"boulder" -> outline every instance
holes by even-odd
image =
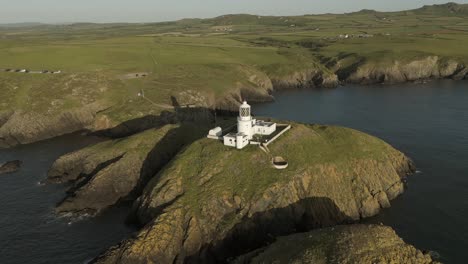
[[[22,161],[16,160],[12,161],[11,161],[1,164],[0,165],[0,174],[6,174],[15,172],[19,170],[22,164]]]

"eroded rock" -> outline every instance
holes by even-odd
[[[84,107],[50,115],[31,112],[16,111],[0,118],[0,148],[4,148],[11,147],[22,144],[26,144],[55,137],[82,130],[93,124],[96,114],[107,107],[104,104],[94,103]]]
[[[22,164],[22,161],[16,160],[12,161],[9,161],[2,164],[0,164],[0,175],[2,174],[6,174],[15,172],[19,170]]]
[[[462,79],[465,74],[465,66],[452,59],[445,59],[438,56],[427,56],[411,60],[396,60],[389,62],[372,61],[364,60],[353,66],[354,68],[348,70],[348,75],[344,76],[346,82],[355,83],[367,84],[374,83],[398,83],[409,82],[426,79],[439,79],[443,78]]]
[[[389,207],[389,200],[403,192],[402,178],[413,170],[412,162],[404,155],[381,140],[354,130],[336,127],[312,126],[293,124],[294,128],[269,147],[272,154],[286,157],[290,163],[289,169],[278,171],[271,167],[269,156],[253,146],[241,151],[227,147],[216,141],[205,139],[197,141],[181,153],[161,172],[159,177],[152,180],[136,203],[136,215],[144,227],[136,236],[111,249],[94,261],[98,263],[211,263],[224,262],[230,258],[263,246],[277,236],[349,222],[377,214],[381,207]]]
[[[392,228],[384,226],[368,225],[348,225],[316,230],[306,233],[296,234],[280,238],[269,246],[242,256],[231,263],[236,264],[273,263],[302,263],[304,264],[321,263],[325,264],[330,263],[352,264],[350,263],[407,263],[422,264],[439,263],[432,259],[429,253],[425,253],[406,243],[398,236]]]
[[[187,144],[201,136],[199,131],[190,126],[167,125],[159,129],[151,129],[129,137],[115,140],[109,140],[63,156],[54,163],[48,174],[48,181],[52,183],[68,183],[72,184],[67,196],[57,207],[57,213],[81,213],[94,214],[125,199],[133,200],[139,195],[146,184],[177,152]]]

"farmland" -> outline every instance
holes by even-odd
[[[173,106],[173,97],[182,105],[193,105],[206,108],[233,109],[230,103],[253,94],[250,99],[268,98],[272,90],[287,87],[304,87],[335,86],[339,81],[343,82],[355,80],[350,77],[359,66],[376,71],[389,65],[409,64],[436,56],[437,72],[453,69],[449,74],[437,76],[450,78],[456,74],[462,80],[468,57],[468,51],[465,47],[468,40],[468,5],[447,4],[438,6],[428,6],[414,10],[387,13],[368,10],[346,14],[307,15],[292,17],[267,17],[251,15],[227,15],[209,19],[186,19],[173,22],[138,24],[97,24],[85,23],[66,25],[34,25],[26,27],[0,27],[0,69],[61,70],[60,74],[37,74],[0,71],[0,125],[15,111],[19,124],[24,116],[36,119],[59,115],[65,112],[97,105],[96,117],[105,118],[107,126],[111,127],[129,120],[150,115],[157,115]],[[386,69],[378,72],[376,81],[400,79],[388,75],[396,75]],[[154,105],[137,96],[141,89]],[[433,77],[432,72],[415,78]],[[94,131],[97,124],[86,123]]]

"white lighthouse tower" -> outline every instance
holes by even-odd
[[[238,133],[243,133],[250,141],[253,137],[253,127],[255,120],[252,120],[251,111],[251,107],[245,100],[241,105],[239,109],[238,126]]]

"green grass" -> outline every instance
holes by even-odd
[[[59,26],[40,26],[32,28],[0,28],[0,68],[25,68],[33,70],[62,70],[63,74],[55,75],[0,73],[0,111],[18,110],[49,114],[83,106],[93,102],[104,102],[113,106],[105,113],[116,123],[140,116],[159,113],[171,104],[171,95],[182,99],[184,104],[198,104],[213,105],[215,101],[244,87],[263,89],[251,81],[253,76],[276,78],[288,77],[297,72],[310,70],[333,71],[324,65],[323,61],[337,60],[344,54],[352,55],[344,63],[353,63],[360,58],[377,63],[385,63],[390,60],[407,61],[429,55],[437,55],[443,58],[453,58],[468,64],[468,53],[464,45],[468,40],[467,6],[444,5],[408,11],[388,13],[366,11],[349,14],[308,15],[293,17],[261,17],[249,15],[232,15],[209,19],[189,19],[173,22],[141,24],[79,24]],[[364,34],[373,34],[374,38],[337,40],[339,34]],[[149,74],[146,78],[127,80],[121,77],[135,72],[145,72]],[[155,105],[142,102],[136,95],[142,88]],[[215,31],[229,27],[232,31]],[[187,92],[195,96],[181,96]]]
[[[227,194],[241,197],[247,200],[253,200],[257,199],[256,195],[263,194],[265,190],[275,184],[289,181],[303,170],[320,170],[321,166],[332,165],[344,173],[349,173],[356,160],[373,160],[381,162],[387,162],[389,155],[396,155],[397,151],[381,140],[354,130],[338,127],[313,126],[298,124],[293,124],[293,128],[269,146],[273,156],[282,156],[290,162],[288,169],[282,171],[274,169],[271,165],[270,157],[255,146],[249,146],[241,151],[225,146],[220,142],[208,139],[203,139],[195,142],[176,157],[154,184],[165,181],[165,177],[172,177],[181,178],[184,192],[183,201],[192,210],[200,210],[198,201],[209,201]],[[152,188],[150,183],[148,190]]]

